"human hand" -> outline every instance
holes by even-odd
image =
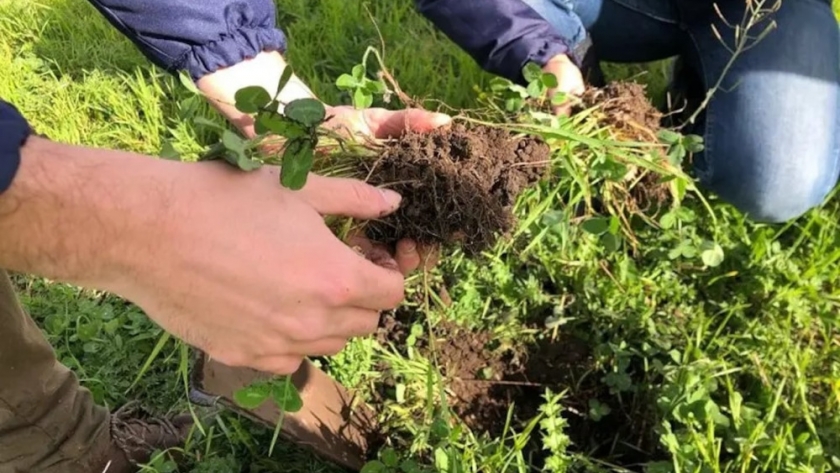
[[[358,138],[385,139],[399,137],[407,131],[425,133],[451,123],[451,117],[445,114],[432,112],[418,108],[393,111],[381,108],[357,109],[351,106],[336,106],[327,108],[327,115],[330,119],[323,125],[348,138]]]
[[[349,338],[374,333],[379,321],[379,311],[396,307],[404,297],[403,276],[396,270],[371,263],[334,236],[321,218],[326,215],[340,215],[363,219],[377,218],[396,210],[401,199],[396,193],[375,188],[356,180],[310,176],[304,189],[294,192],[276,185],[278,168],[268,167],[246,174],[215,163],[187,164],[175,163],[180,166],[162,186],[172,190],[164,222],[155,229],[153,240],[145,243],[149,250],[137,255],[130,275],[114,289],[140,306],[160,326],[227,365],[248,367],[281,375],[295,372],[305,356],[333,355],[341,350]]]
[[[553,74],[557,77],[558,85],[556,88],[549,90],[548,97],[552,99],[558,92],[571,96],[579,96],[585,92],[585,84],[582,73],[578,67],[565,55],[556,55],[543,67],[543,71]],[[565,103],[553,107],[554,113],[558,115],[570,113],[571,105],[567,100]]]
[[[408,130],[424,133],[451,123],[451,117],[445,114],[431,112],[420,109],[412,109],[393,111],[381,108],[373,108],[360,110],[349,106],[328,107],[327,116],[331,117],[325,126],[348,138],[361,138],[385,139],[398,137]],[[358,247],[373,261],[384,266],[397,268],[407,276],[419,268],[430,269],[437,264],[439,256],[439,248],[420,245],[411,240],[403,240],[397,243],[393,255],[381,245],[375,245],[358,233],[353,233],[347,243]]]

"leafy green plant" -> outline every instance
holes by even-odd
[[[352,100],[353,106],[358,109],[364,109],[373,106],[374,96],[382,96],[385,102],[389,102],[391,93],[382,77],[385,74],[384,69],[384,64],[381,56],[375,48],[369,47],[363,56],[362,62],[354,66],[350,74],[345,73],[339,76],[335,84],[338,89],[349,92]],[[373,80],[367,77],[367,62],[370,54],[374,54],[378,60],[383,71],[377,80]]]
[[[298,389],[292,381],[291,376],[283,376],[253,383],[236,391],[234,395],[234,401],[238,406],[249,410],[258,408],[270,399],[280,411],[280,417],[277,423],[268,455],[272,453],[281,429],[285,414],[299,412],[304,405]]]
[[[658,132],[658,137],[660,141],[668,146],[667,156],[671,164],[675,166],[680,166],[685,158],[699,152],[704,151],[704,145],[702,137],[695,135],[684,135],[675,131],[667,129],[663,129]]]
[[[320,127],[326,120],[326,108],[319,100],[311,98],[300,98],[281,105],[278,97],[293,75],[293,69],[287,65],[278,83],[277,92],[273,98],[263,87],[250,85],[235,92],[235,106],[237,110],[254,118],[256,137],[246,139],[214,122],[200,117],[195,119],[196,124],[215,129],[221,136],[221,140],[200,157],[199,161],[222,160],[243,171],[249,172],[258,169],[265,164],[281,166],[280,179],[281,185],[292,190],[299,190],[304,186],[314,161],[314,152],[322,135],[334,136],[331,132]],[[265,149],[256,152],[266,141],[284,136],[285,142],[282,148],[274,154],[267,153]],[[176,154],[171,146],[165,146],[160,155],[174,160]]]
[[[522,67],[522,75],[526,82],[525,87],[502,77],[496,77],[490,81],[490,90],[503,101],[504,110],[509,113],[517,113],[522,111],[531,103],[535,102],[538,107],[544,104],[548,90],[558,87],[557,77],[551,73],[543,72],[538,64],[531,62]],[[553,104],[560,104],[566,101],[566,95],[559,93],[550,98]]]

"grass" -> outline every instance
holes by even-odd
[[[554,141],[556,177],[523,196],[516,209],[521,223],[512,242],[501,243],[478,262],[453,251],[436,272],[409,281],[418,334],[427,332],[445,319],[475,330],[492,330],[504,344],[551,343],[552,335],[587,348],[584,378],[545,395],[541,418],[528,428],[507,429],[504,436],[452,431],[439,421],[449,412],[434,393],[450,382],[439,380],[439,365],[417,351],[381,346],[371,339],[358,339],[329,363],[329,371],[349,385],[370,387],[385,375],[394,377],[405,393],[382,406],[396,457],[461,467],[466,471],[528,471],[527,438],[545,447],[555,471],[640,471],[644,462],[648,472],[795,472],[840,470],[840,265],[837,198],[784,227],[752,224],[724,204],[713,202],[711,215],[692,192],[678,209],[657,217],[655,226],[634,219],[612,248],[569,210],[592,195],[608,199],[607,191],[620,189],[612,176],[630,151],[605,145],[603,133],[587,122],[564,123],[562,130],[576,139]],[[189,123],[196,115],[219,120],[206,105],[189,96],[177,81],[151,66],[86,3],[73,0],[1,1],[0,6],[0,96],[20,107],[37,129],[56,140],[156,154],[167,139],[181,152],[194,155],[216,138]],[[44,329],[62,361],[76,370],[99,402],[113,407],[135,398],[158,412],[185,407],[180,349],[134,307],[117,298],[32,278],[18,277],[22,301]],[[386,60],[407,93],[458,108],[479,106],[477,90],[485,90],[490,79],[405,5],[381,0],[367,2],[386,42]],[[279,0],[282,21],[292,39],[291,61],[323,99],[348,102],[330,83],[354,65],[368,46],[381,44],[364,5],[333,1]],[[208,433],[186,447],[194,472],[251,471],[317,472],[340,470],[289,444],[267,454],[272,433],[230,413],[218,413],[206,425]],[[446,307],[425,297],[445,280],[454,303]],[[724,252],[723,264],[709,268],[702,255],[717,244]],[[608,221],[621,210],[588,217],[583,221]],[[639,69],[611,68],[612,74],[634,75]],[[163,458],[147,471],[167,471]],[[373,369],[383,360],[390,368],[386,373]],[[650,83],[661,84],[662,74],[654,73]],[[157,354],[148,369],[141,369],[152,354]]]

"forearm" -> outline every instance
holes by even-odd
[[[32,136],[21,150],[20,166],[12,184],[0,197],[0,267],[86,286],[108,289],[125,275],[130,260],[139,259],[144,250],[143,235],[154,234],[160,225],[169,189],[158,168],[165,163],[132,154],[60,144]]]
[[[544,66],[550,59],[560,54],[571,54],[570,39],[557,32],[549,23],[526,4],[518,0],[483,0],[479,2],[471,2],[460,0],[415,0],[418,10],[439,29],[469,54],[485,70],[517,82],[524,82],[520,71],[530,61]]]

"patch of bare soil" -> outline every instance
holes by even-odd
[[[563,402],[569,427],[568,432],[577,451],[588,451],[592,456],[620,460],[624,466],[650,459],[646,451],[655,451],[655,440],[651,435],[650,413],[638,412],[629,415],[593,374],[594,361],[590,346],[571,335],[552,341],[544,340],[529,346],[506,348],[499,346],[498,340],[490,332],[473,332],[449,322],[441,322],[436,328],[434,345],[425,340],[418,341],[417,349],[429,356],[433,345],[436,358],[452,395],[449,401],[452,409],[473,432],[497,436],[502,434],[510,406],[514,406],[514,426],[518,428],[537,416],[547,387],[556,393],[569,389],[569,395]],[[410,326],[391,316],[385,319],[379,334],[380,342],[392,342],[397,347],[404,346]],[[588,416],[589,401],[593,399],[612,407],[612,412],[597,422]],[[542,453],[539,435],[533,437],[532,453],[534,461],[539,463]]]

